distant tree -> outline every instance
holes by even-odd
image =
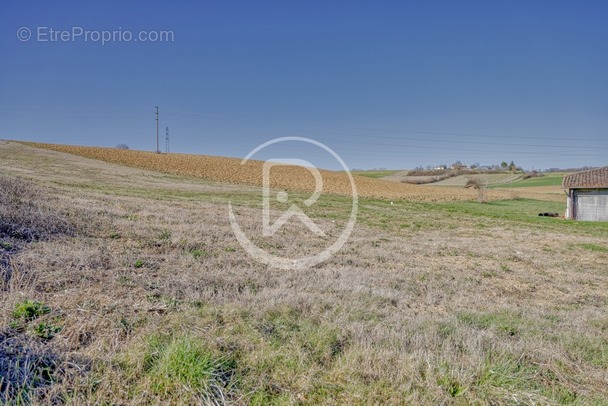
[[[513,171],[513,172],[517,170],[517,166],[515,165],[514,161],[511,161],[509,165],[508,166],[508,170]]]
[[[451,166],[452,169],[457,169],[455,170],[461,169],[466,167],[466,165],[462,164],[462,162],[458,160],[459,161],[454,162]]]
[[[508,168],[508,163],[504,161],[500,164],[500,167],[504,170]]]
[[[130,149],[128,145],[124,143],[119,143],[121,144],[117,144],[115,148],[119,149],[123,149],[126,150]]]

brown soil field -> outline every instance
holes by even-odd
[[[212,181],[243,185],[262,186],[262,161],[249,160],[241,166],[241,159],[201,155],[179,154],[158,154],[150,152],[109,148],[36,143],[26,142],[30,146],[68,153],[118,164],[166,173],[196,177]],[[390,199],[402,199],[427,202],[473,200],[478,197],[475,190],[424,187],[362,177],[354,176],[359,197]],[[300,167],[284,166],[273,169],[270,187],[304,192],[314,190],[314,179],[308,170]],[[323,192],[345,196],[351,196],[351,187],[349,179],[345,173],[325,170],[321,170],[323,181]],[[488,190],[484,196],[490,201],[510,198],[509,193]]]

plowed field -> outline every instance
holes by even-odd
[[[158,154],[150,152],[109,148],[37,143],[26,143],[27,145],[86,157],[123,165],[161,172],[202,178],[206,180],[256,186],[261,186],[263,162],[251,160],[241,166],[241,159],[212,156],[185,154]],[[416,201],[444,201],[473,200],[478,197],[475,190],[425,187],[354,176],[358,194],[362,197],[394,199],[404,199]],[[272,169],[270,179],[271,187],[289,190],[306,192],[314,190],[314,178],[307,169],[295,166],[279,166]],[[348,177],[345,173],[321,170],[323,181],[323,192],[340,195],[351,195],[351,185]],[[486,198],[493,200],[509,197],[505,193],[496,191],[486,191]]]

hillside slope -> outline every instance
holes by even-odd
[[[258,246],[278,255],[305,255],[332,242],[347,221],[351,199],[332,195],[310,208],[310,217],[330,238],[318,237],[294,217],[273,236],[263,236],[260,188],[145,170],[10,142],[0,147],[0,404],[73,404],[124,405],[147,404],[414,404],[418,405],[461,404],[603,404],[608,395],[607,287],[608,223],[572,222],[535,215],[548,203],[531,200],[508,200],[481,204],[467,201],[427,203],[367,199],[360,206],[356,227],[343,248],[320,265],[296,271],[280,270],[255,261],[240,245],[229,223],[228,204],[232,204],[241,228]],[[551,203],[548,209],[558,211],[564,205]],[[273,217],[283,210],[273,206]]]
[[[255,186],[261,186],[263,162],[251,160],[241,166],[241,159],[200,155],[178,154],[158,154],[150,152],[109,148],[33,143],[27,142],[29,146],[78,155],[113,163],[149,170],[180,175],[191,176],[213,181]],[[418,201],[442,201],[475,200],[476,192],[468,190],[447,190],[443,188],[429,188],[356,176],[355,180],[358,194],[362,197],[394,199],[404,199]],[[305,192],[314,190],[314,179],[306,169],[295,167],[279,167],[274,169],[271,178],[271,187]],[[351,185],[348,177],[345,173],[321,170],[324,185],[323,192],[345,196],[351,195]],[[486,194],[489,200],[506,198],[509,196],[501,192],[491,191]]]

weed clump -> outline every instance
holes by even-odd
[[[28,322],[33,320],[43,315],[50,313],[50,308],[46,305],[38,301],[25,300],[21,302],[16,304],[13,312],[13,316],[15,319],[22,320]]]

